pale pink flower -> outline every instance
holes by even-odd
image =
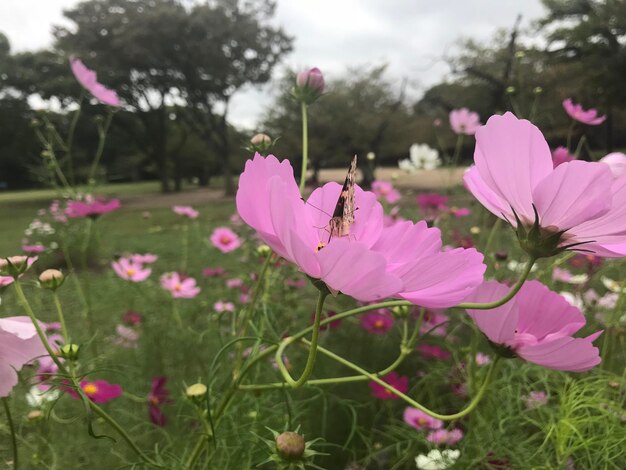
[[[430,430],[441,429],[443,426],[443,421],[434,418],[420,410],[412,407],[408,407],[404,409],[403,418],[405,423],[419,431],[425,429],[432,429]]]
[[[409,379],[405,376],[399,376],[397,372],[393,371],[380,379],[402,393],[407,393],[409,388]],[[395,394],[376,382],[372,381],[368,383],[374,397],[385,400],[389,400],[398,399],[399,397]]]
[[[542,391],[531,391],[528,395],[522,396],[522,400],[525,404],[528,409],[535,409],[545,405],[548,403],[548,396],[546,392]]]
[[[116,335],[113,339],[113,344],[121,347],[134,349],[138,347],[139,333],[138,331],[130,327],[121,324],[116,326]]]
[[[355,203],[354,222],[350,227],[349,236],[330,236],[328,229],[330,219],[343,186],[336,183],[329,183],[314,191],[306,202],[301,199],[291,166],[287,160],[280,162],[272,155],[265,158],[257,154],[253,160],[249,160],[240,178],[237,196],[237,207],[242,219],[256,230],[259,237],[280,256],[297,264],[302,271],[314,279],[321,279],[333,293],[341,292],[362,301],[371,301],[396,296],[426,307],[449,307],[463,300],[474,288],[483,275],[485,267],[480,254],[474,250],[455,250],[442,253],[440,230],[428,228],[426,223],[399,222],[390,227],[383,227],[383,210],[375,195],[355,186]]]
[[[210,237],[212,244],[221,251],[225,253],[231,252],[241,246],[241,241],[239,237],[233,231],[226,227],[217,227],[213,232]]]
[[[478,366],[483,366],[488,364],[491,363],[491,357],[483,353],[478,352],[475,357],[475,361]]]
[[[560,165],[567,162],[572,161],[576,159],[575,155],[569,153],[568,149],[562,146],[558,146],[552,153],[552,157],[553,167],[555,168]]]
[[[96,73],[88,68],[77,58],[72,58],[70,61],[71,69],[77,81],[99,101],[104,104],[114,107],[119,107],[121,104],[120,100],[116,92],[107,88],[98,82]]]
[[[558,281],[575,285],[583,284],[587,282],[589,278],[586,274],[582,274],[574,275],[569,271],[563,268],[555,267],[552,273],[552,280]]]
[[[503,346],[522,359],[552,369],[579,372],[589,370],[601,362],[598,349],[591,343],[602,333],[600,331],[584,338],[574,338],[572,335],[583,327],[587,321],[579,309],[569,304],[566,299],[537,281],[527,281],[516,296],[504,305],[491,310],[467,310],[469,314],[490,341]],[[511,289],[507,286],[494,281],[487,281],[468,297],[468,301],[479,302],[490,302],[501,298]]]
[[[225,302],[220,300],[214,303],[213,308],[216,312],[220,313],[227,312],[234,312],[235,310],[235,305],[231,302]]]
[[[0,318],[0,397],[5,397],[9,395],[11,391],[18,381],[17,373],[24,365],[29,363],[35,359],[46,354],[46,350],[38,336],[35,327],[29,318],[24,316]]]
[[[147,279],[152,272],[150,268],[146,268],[141,264],[127,258],[122,257],[112,263],[112,267],[115,272],[120,278],[133,282],[141,282]]]
[[[553,168],[549,147],[540,131],[528,121],[517,119],[512,113],[492,117],[476,134],[475,165],[467,171],[464,178],[466,186],[485,207],[497,216],[506,220],[517,228],[517,217],[527,232],[537,220],[541,229],[539,235],[542,245],[533,247],[542,256],[548,256],[568,248],[593,251],[596,256],[611,257],[621,257],[626,255],[626,176],[615,179],[606,164],[597,162],[572,161]]]
[[[158,256],[154,254],[148,253],[144,254],[134,254],[130,256],[130,259],[134,262],[138,264],[151,264],[155,263],[158,259]]]
[[[197,285],[195,279],[190,277],[184,278],[177,272],[171,272],[169,273],[164,273],[160,278],[160,282],[162,287],[170,292],[174,298],[194,298],[199,294],[201,289]]]
[[[450,319],[446,316],[436,311],[427,310],[424,313],[420,334],[430,334],[438,336],[445,336],[447,329],[447,323]]]
[[[464,217],[471,215],[471,210],[468,208],[462,208],[454,207],[454,206],[449,208],[449,213],[453,215],[453,216],[457,218]]]
[[[463,438],[464,434],[462,430],[457,428],[455,428],[449,431],[444,429],[436,430],[431,432],[427,435],[426,440],[434,444],[453,445],[459,442]]]
[[[400,193],[393,187],[392,183],[388,181],[384,181],[376,180],[371,184],[372,192],[380,199],[385,199],[389,204],[393,204],[399,201],[401,197]]]
[[[14,282],[14,278],[11,276],[0,276],[0,288],[5,287],[13,283]]]
[[[451,110],[449,117],[451,129],[457,134],[474,135],[478,129],[483,124],[481,124],[479,115],[475,112],[473,112],[466,108]]]
[[[598,111],[592,108],[588,110],[583,109],[582,105],[574,103],[571,98],[568,98],[563,101],[563,107],[569,116],[576,121],[589,125],[601,125],[606,119],[606,115],[598,116]]]
[[[195,219],[199,216],[199,212],[191,207],[192,206],[173,206],[172,211],[177,214],[191,219]]]
[[[619,152],[613,152],[600,159],[599,161],[608,165],[610,168],[615,178],[618,178],[625,174],[626,174],[626,154]]]
[[[240,288],[244,285],[243,280],[239,278],[234,278],[226,280],[226,287],[231,289],[235,289]]]

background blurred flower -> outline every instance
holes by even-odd
[[[101,199],[94,199],[90,201],[70,201],[67,203],[67,207],[65,211],[65,215],[70,218],[86,218],[84,217],[96,218],[107,213],[113,212],[121,207],[120,199],[112,199],[108,201]]]
[[[434,430],[439,429],[443,427],[443,421],[437,419],[416,408],[408,407],[404,409],[403,418],[405,423],[417,430],[429,429]]]
[[[606,115],[598,116],[598,111],[592,108],[588,110],[583,109],[582,105],[574,103],[571,98],[568,98],[563,101],[563,107],[569,116],[576,121],[589,125],[598,125],[603,123],[606,119]]]
[[[375,180],[372,184],[372,192],[380,199],[385,199],[388,203],[393,204],[399,201],[401,197],[400,192],[394,188],[391,182],[385,181]]]
[[[166,387],[167,378],[163,376],[159,376],[152,379],[151,389],[148,395],[148,408],[150,420],[156,425],[161,427],[165,426],[167,421],[162,409],[163,405],[171,403],[170,394]]]
[[[416,457],[416,465],[419,470],[444,470],[453,466],[460,456],[460,451],[456,450],[448,449],[441,451],[433,448],[427,455],[421,454]]]
[[[172,272],[168,273],[164,273],[160,278],[161,287],[169,291],[173,298],[194,298],[199,294],[201,290],[197,285],[195,279],[190,277],[183,278],[178,272]]]
[[[236,249],[241,246],[241,241],[237,235],[233,231],[226,227],[217,227],[213,232],[210,237],[212,244],[217,248],[224,253],[230,252]]]
[[[444,429],[435,430],[431,432],[427,435],[426,440],[431,443],[436,444],[453,445],[457,443],[463,438],[464,434],[462,430],[457,428],[455,428],[449,431]]]
[[[370,312],[360,316],[360,324],[362,328],[371,333],[378,334],[384,334],[392,328],[395,321],[393,316],[388,311],[378,311],[374,312]]]
[[[121,103],[115,91],[109,89],[97,81],[97,77],[96,73],[85,66],[80,59],[72,58],[70,62],[71,69],[77,81],[99,101],[104,104],[114,107],[119,107]]]
[[[93,381],[87,380],[80,381],[80,386],[86,396],[95,403],[100,404],[108,402],[121,396],[123,391],[121,385],[108,383],[106,380],[97,380]],[[66,388],[67,393],[74,398],[80,398],[78,393],[74,390],[70,388]]]
[[[548,395],[543,391],[532,391],[527,395],[520,397],[525,404],[528,409],[534,409],[538,408],[547,404],[548,400]]]
[[[405,376],[399,376],[397,372],[394,371],[381,378],[383,381],[402,393],[407,393],[409,386],[409,379]],[[389,400],[398,399],[399,397],[381,385],[373,381],[369,381],[369,386],[374,397],[385,400]]]
[[[466,108],[461,108],[450,111],[449,117],[450,125],[453,131],[457,134],[474,135],[480,126],[482,125],[478,113],[473,112]]]
[[[618,178],[625,174],[626,174],[626,154],[619,152],[613,152],[600,159],[599,161],[608,165],[610,168],[615,178]]]
[[[173,206],[172,211],[177,214],[191,219],[195,219],[199,216],[199,212],[192,207],[190,206]]]
[[[552,151],[552,155],[553,167],[555,168],[560,165],[567,162],[572,161],[576,159],[575,155],[569,153],[568,148],[560,146]]]
[[[127,258],[120,258],[111,264],[114,271],[120,278],[133,282],[141,282],[147,279],[150,275],[152,271],[150,268],[144,268],[143,265]]]
[[[418,170],[432,170],[440,166],[441,162],[439,158],[439,154],[437,150],[433,149],[426,144],[415,144],[417,143],[411,145],[409,152],[409,159],[404,159],[399,161],[398,165],[400,169],[412,173]]]

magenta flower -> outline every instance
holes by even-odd
[[[112,384],[104,380],[97,380],[93,381],[87,380],[80,381],[80,386],[85,395],[95,403],[100,404],[108,402],[122,395],[123,391],[121,385],[116,384]],[[68,387],[66,390],[68,394],[74,398],[78,399],[79,395],[76,391]]]
[[[173,206],[172,211],[177,214],[191,219],[195,219],[199,216],[199,212],[191,207],[192,206]]]
[[[576,159],[576,155],[570,154],[567,148],[562,146],[558,146],[552,153],[552,157],[553,167],[555,168],[560,165],[564,163],[572,161]]]
[[[375,195],[355,185],[355,210],[349,236],[330,236],[327,228],[341,190],[341,184],[329,183],[314,191],[306,202],[301,199],[291,166],[287,160],[280,162],[272,155],[265,158],[256,153],[254,160],[249,160],[240,179],[236,201],[239,213],[243,220],[257,231],[258,236],[278,254],[288,261],[296,263],[303,272],[313,278],[322,280],[333,293],[341,292],[362,301],[370,301],[397,296],[426,307],[452,306],[470,293],[482,278],[485,267],[480,254],[474,250],[461,250],[441,251],[441,238],[439,230],[428,228],[426,223],[399,222],[390,227],[383,227],[383,210]]]
[[[464,178],[466,186],[488,210],[518,228],[518,237],[526,250],[534,256],[550,256],[566,249],[587,250],[604,257],[620,257],[626,255],[626,177],[615,179],[606,164],[597,162],[571,161],[554,168],[548,146],[541,132],[528,121],[517,119],[511,112],[501,116],[492,116],[476,135],[475,165],[467,171]],[[536,221],[540,229],[531,230]]]
[[[626,154],[619,152],[613,152],[600,159],[599,161],[607,164],[610,168],[615,178],[618,178],[626,174]]]
[[[405,376],[400,376],[394,371],[381,378],[386,383],[390,385],[398,391],[405,394],[409,388],[409,379]],[[385,400],[398,399],[399,397],[381,385],[373,381],[368,384],[374,397]]]
[[[552,369],[577,372],[589,370],[601,362],[598,349],[591,343],[602,333],[600,331],[584,338],[574,338],[572,335],[583,327],[586,321],[579,309],[570,305],[564,297],[550,290],[538,281],[527,281],[515,298],[506,304],[491,310],[468,310],[468,313],[491,342],[503,346],[522,359]],[[471,301],[488,302],[501,298],[510,288],[495,281],[487,281],[468,297]]]
[[[422,356],[429,359],[446,360],[451,357],[451,353],[448,351],[440,347],[435,345],[425,344],[420,344],[415,348],[420,352]]]
[[[127,325],[132,326],[138,326],[142,323],[143,319],[141,314],[137,312],[130,310],[129,310],[122,315],[122,322]]]
[[[148,410],[150,419],[152,423],[163,428],[165,426],[167,421],[162,409],[163,405],[172,403],[169,392],[166,387],[167,377],[159,376],[153,378],[152,381],[151,389],[148,395]]]
[[[426,333],[438,336],[445,336],[449,319],[447,316],[437,312],[428,310],[424,312],[424,314],[421,328],[420,329],[420,334],[426,334]]]
[[[211,267],[207,267],[203,269],[202,274],[205,277],[217,277],[223,275],[225,272],[224,268],[220,267],[213,268]]]
[[[217,227],[213,232],[210,237],[212,244],[222,252],[225,253],[231,252],[241,246],[241,241],[237,235],[233,231],[226,227]]]
[[[370,333],[381,335],[384,334],[392,328],[394,324],[394,318],[387,310],[378,310],[380,311],[371,312],[360,316],[360,323],[361,327]]]
[[[99,101],[104,104],[114,107],[119,107],[121,104],[120,100],[116,92],[107,88],[98,82],[96,73],[85,66],[80,59],[72,58],[70,61],[71,69],[77,81]]]
[[[90,201],[70,201],[67,203],[67,207],[65,211],[66,216],[70,218],[82,218],[89,217],[94,219],[104,214],[112,212],[120,208],[121,206],[119,199],[114,199],[107,201],[100,199],[94,199]]]
[[[582,105],[573,103],[572,99],[568,98],[563,101],[563,107],[569,116],[573,119],[584,124],[591,125],[599,125],[603,123],[606,119],[606,115],[598,116],[598,111],[595,109],[583,110]]]
[[[428,220],[434,220],[443,212],[448,211],[447,202],[448,204],[448,197],[437,193],[422,193],[417,195],[416,201],[424,217]]]
[[[377,180],[372,183],[371,188],[373,193],[380,199],[385,199],[388,203],[393,204],[399,201],[401,197],[400,193],[393,187],[392,183],[388,181],[383,181]]]
[[[8,317],[0,319],[0,397],[4,397],[8,396],[13,388],[18,382],[18,377],[17,372],[25,365],[47,353],[37,334],[35,327],[29,318],[25,316],[18,316],[16,317]]]
[[[432,417],[420,410],[412,407],[408,407],[404,410],[403,417],[405,423],[419,431],[425,429],[429,429],[434,430],[443,428],[443,421],[437,419]]]
[[[475,112],[473,112],[466,108],[451,110],[449,117],[451,129],[457,134],[474,135],[478,129],[483,124],[481,124],[479,115]]]
[[[190,277],[183,278],[179,273],[175,272],[166,273],[161,276],[160,281],[162,288],[168,290],[174,298],[194,298],[199,294],[201,289],[197,285],[195,279]]]
[[[444,429],[435,430],[431,432],[427,435],[426,440],[434,444],[440,444],[447,445],[451,446],[459,442],[463,438],[464,434],[462,430],[457,428],[455,428],[449,431]]]
[[[125,280],[133,282],[141,282],[147,279],[150,275],[152,271],[150,268],[144,268],[142,264],[136,262],[131,259],[125,258],[122,257],[112,263],[112,268],[119,277]]]
[[[46,249],[47,248],[43,245],[38,243],[36,244],[23,244],[21,248],[22,248],[22,251],[29,255],[34,255],[39,254],[45,251]]]
[[[449,213],[453,215],[454,217],[458,218],[465,217],[471,215],[471,210],[468,208],[460,208],[456,207],[452,206],[454,207],[449,208]]]

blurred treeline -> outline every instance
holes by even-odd
[[[229,123],[228,109],[231,98],[245,87],[269,82],[281,60],[291,51],[293,39],[273,22],[274,0],[88,0],[63,13],[72,26],[54,28],[54,45],[48,50],[12,54],[8,40],[0,34],[0,187],[21,188],[46,184],[47,179],[33,125],[43,132],[50,132],[46,119],[64,133],[82,90],[70,73],[68,60],[73,54],[98,73],[99,81],[118,92],[126,105],[115,114],[102,161],[101,178],[110,182],[159,178],[164,191],[180,189],[183,180],[192,179],[205,186],[212,177],[222,176],[227,192],[234,190],[233,178],[249,154],[244,148],[253,133],[260,131],[279,139],[274,153],[300,161],[300,107],[289,97],[295,71],[285,70],[275,83],[275,99],[256,129],[237,129]],[[424,143],[450,152],[456,139],[449,129],[447,115],[454,108],[467,107],[478,112],[483,120],[494,113],[509,110],[540,125],[553,146],[565,144],[570,122],[560,103],[568,96],[609,116],[605,123],[597,127],[576,126],[574,143],[584,130],[590,145],[581,150],[583,158],[593,159],[626,146],[626,88],[626,0],[543,0],[547,14],[526,30],[519,29],[519,22],[483,44],[470,40],[460,41],[455,53],[445,59],[452,70],[445,80],[413,98],[411,76],[400,82],[387,77],[384,64],[347,69],[345,76],[329,81],[326,94],[311,107],[309,119],[312,161],[315,167],[343,166],[351,154],[376,153],[378,164],[395,165],[399,158],[405,158],[412,143]],[[73,149],[79,182],[97,145],[97,127],[93,121],[105,112],[104,106],[84,106]],[[30,107],[44,100],[54,103],[44,116]],[[464,158],[471,158],[472,139],[466,139]]]

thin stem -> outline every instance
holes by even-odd
[[[7,419],[9,430],[11,437],[11,442],[13,458],[13,469],[16,470],[18,469],[19,457],[18,451],[16,430],[14,424],[11,413],[8,401],[8,397],[3,397],[2,400]]]
[[[82,102],[84,98],[84,92],[81,92],[80,99],[79,97],[78,107],[74,114],[69,128],[67,141],[66,148],[66,153],[68,160],[69,178],[72,186],[76,185],[75,184],[75,176],[73,160],[73,145],[75,132],[76,128],[81,112],[82,106]]]
[[[459,160],[462,148],[464,139],[464,134],[460,133],[457,137],[454,154],[452,158],[452,166],[453,168],[457,166],[458,164],[458,160]]]
[[[437,413],[427,408],[382,380],[375,375],[370,373],[361,367],[318,345],[319,352],[325,355],[365,376],[400,398],[410,405],[422,411],[432,417],[438,419],[445,421],[453,421],[461,418],[473,411],[482,399],[492,379],[499,357],[496,357],[488,370],[487,375],[478,393],[466,407],[458,413],[446,415]],[[309,343],[304,338],[302,342]]]
[[[189,228],[188,223],[185,223],[182,228],[183,233],[182,236],[182,255],[181,272],[186,272],[187,268],[188,261],[189,245]]]
[[[70,340],[69,336],[61,303],[56,290],[53,290],[53,298],[54,302],[57,312],[59,320],[61,324],[61,329],[64,341],[65,344],[69,344]]]
[[[573,137],[573,133],[576,123],[576,121],[572,119],[572,120],[568,129],[566,145],[568,153],[569,152],[570,152],[572,137]]]
[[[497,218],[492,227],[489,233],[483,252],[487,257],[490,256],[490,250],[493,243],[493,241],[503,219]]]
[[[302,196],[305,186],[306,182],[307,169],[308,161],[308,133],[307,110],[307,105],[303,100],[301,103],[302,125],[302,163],[301,176],[299,189]]]
[[[580,155],[580,153],[586,141],[586,136],[584,135],[582,135],[578,143],[575,151],[574,154],[575,159],[578,159]]]
[[[109,111],[105,122],[103,126],[99,126],[98,132],[99,138],[98,146],[91,167],[89,175],[89,184],[91,185],[95,184],[95,174],[97,170],[99,163],[103,153],[107,133],[111,123],[113,115],[113,111]]]
[[[182,319],[180,315],[176,301],[173,297],[172,299],[172,313],[178,327],[182,329],[183,328],[183,324]]]
[[[320,327],[322,309],[328,293],[320,291],[317,302],[309,351],[305,368],[299,379],[295,380],[293,379],[283,361],[283,357],[284,351],[288,345],[292,343],[293,338],[287,338],[281,342],[275,354],[275,358],[278,368],[286,382],[293,388],[299,387],[305,384],[313,371],[317,350]]]

